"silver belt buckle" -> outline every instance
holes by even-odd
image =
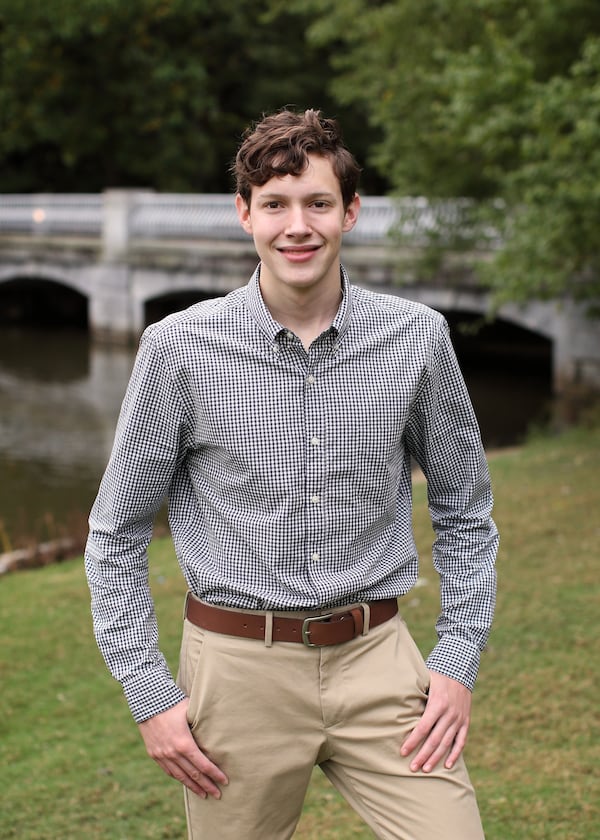
[[[324,646],[310,642],[310,625],[313,623],[327,620],[333,617],[333,613],[310,617],[304,619],[302,627],[302,640],[304,645],[308,647],[317,647]]]

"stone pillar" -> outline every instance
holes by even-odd
[[[135,341],[136,336],[132,321],[131,310],[130,285],[129,269],[127,264],[102,262],[94,268],[95,280],[93,287],[93,293],[90,298],[88,314],[91,337],[96,341],[115,344],[129,344]]]
[[[120,189],[106,190],[103,195],[103,221],[101,250],[93,296],[90,302],[89,314],[90,328],[93,337],[98,341],[112,343],[133,343],[139,336],[139,316],[133,312],[129,258],[132,214],[141,191]]]
[[[136,191],[130,190],[117,189],[104,191],[103,197],[102,259],[106,262],[122,261],[128,254],[132,211],[135,204]]]
[[[589,315],[585,306],[568,300],[561,305],[560,312],[559,327],[553,345],[553,371],[554,389],[557,399],[557,411],[559,419],[570,423],[576,420],[584,408],[598,400],[600,393],[600,319]]]

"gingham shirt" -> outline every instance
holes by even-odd
[[[148,581],[147,551],[154,516],[168,493],[170,524],[177,556],[190,590],[205,601],[230,607],[283,610],[310,609],[405,595],[417,581],[418,561],[412,530],[411,454],[427,476],[429,505],[436,536],[432,555],[441,580],[442,611],[437,623],[439,641],[427,661],[429,667],[473,687],[494,611],[497,532],[491,517],[492,494],[478,427],[442,315],[420,304],[351,286],[342,269],[343,299],[334,321],[305,351],[297,337],[274,321],[261,298],[258,269],[248,285],[218,299],[203,301],[146,328],[118,422],[113,450],[91,514],[86,559],[96,637],[112,674],[121,681],[134,718],[141,722],[184,699],[159,651],[156,619]]]

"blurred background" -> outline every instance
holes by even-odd
[[[600,245],[600,4],[595,0],[391,0],[272,0],[260,3],[243,0],[52,0],[42,2],[0,1],[0,554],[44,541],[85,535],[87,515],[110,450],[114,427],[141,329],[147,324],[202,297],[211,297],[246,282],[253,265],[252,247],[220,220],[224,196],[233,192],[228,168],[244,129],[261,115],[285,106],[318,108],[339,120],[347,142],[362,166],[361,193],[365,198],[365,232],[346,251],[353,280],[433,304],[447,316],[488,449],[518,445],[533,427],[570,422],[600,391],[599,253]]]

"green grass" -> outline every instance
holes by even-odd
[[[473,721],[466,758],[478,793],[487,840],[589,840],[600,836],[598,654],[600,507],[600,429],[590,429],[534,440],[522,449],[498,455],[491,464],[497,501],[495,515],[502,534],[497,619],[475,693]],[[149,760],[117,686],[108,676],[91,634],[88,592],[80,559],[51,567],[8,575],[0,580],[0,837],[22,840],[134,840],[185,837],[181,790]],[[316,770],[296,837],[302,840],[366,840],[373,837]],[[162,632],[161,646],[174,666],[177,656],[184,585],[168,540],[158,540],[151,546],[152,580]],[[424,653],[432,644],[438,597],[436,579],[427,558],[432,537],[424,502],[424,486],[416,486],[415,530],[423,559],[422,576],[428,582],[406,597],[401,607]]]

